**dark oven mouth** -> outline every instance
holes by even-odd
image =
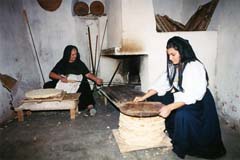
[[[124,58],[122,61],[122,65],[119,72],[120,72],[120,73],[124,79],[125,82],[130,85],[141,85],[140,74],[140,56],[129,56],[131,57]]]

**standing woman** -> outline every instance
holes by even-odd
[[[166,105],[160,109],[160,116],[166,118],[165,122],[166,130],[172,141],[173,150],[181,159],[188,155],[205,158],[216,158],[225,155],[226,151],[221,138],[221,134],[218,117],[214,100],[212,95],[208,88],[208,74],[202,62],[198,60],[191,46],[188,41],[180,37],[175,36],[168,40],[167,45],[167,71],[162,75],[157,80],[144,96],[135,98],[134,101],[138,102],[146,100],[153,101],[159,101]]]
[[[56,85],[59,80],[65,83],[68,83],[67,76],[67,75],[72,74],[78,75],[82,75],[83,77],[82,81],[77,92],[81,92],[81,94],[79,100],[79,110],[82,110],[87,108],[88,110],[92,109],[95,103],[91,90],[90,86],[87,79],[94,81],[97,85],[101,85],[103,81],[99,78],[95,76],[91,73],[89,71],[85,64],[80,60],[80,55],[76,46],[71,45],[67,45],[64,50],[63,57],[55,66],[50,73],[49,77],[53,80],[44,84],[44,88],[55,88]]]

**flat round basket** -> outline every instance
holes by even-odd
[[[99,16],[104,14],[104,6],[102,2],[98,1],[93,1],[90,6],[90,13],[94,15]]]
[[[159,116],[159,112],[160,108],[164,106],[162,103],[158,102],[139,102],[137,103],[133,102],[129,102],[124,105],[120,107],[120,109],[121,113],[122,113],[129,116],[138,117],[150,117]]]
[[[59,9],[59,7],[61,4],[62,0],[37,0],[40,6],[44,9],[48,11],[55,11],[58,7]]]
[[[89,7],[88,4],[87,4],[84,2],[76,2],[74,5],[74,11],[76,15],[80,16],[84,16],[88,15],[89,11]]]

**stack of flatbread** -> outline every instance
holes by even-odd
[[[25,93],[25,97],[28,99],[38,99],[53,98],[61,97],[63,94],[63,90],[55,89],[34,89],[36,90],[32,90]]]

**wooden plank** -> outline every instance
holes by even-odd
[[[205,4],[199,7],[198,9],[188,21],[186,25],[185,25],[187,30],[192,31],[200,31],[207,30],[207,28],[210,22],[212,16],[217,5],[219,1],[220,0],[212,0],[212,1]]]
[[[157,23],[161,26],[163,32],[168,32],[168,30],[164,24],[163,23],[161,19],[161,16],[159,15],[157,15],[156,18]]]
[[[158,16],[161,16],[157,14],[156,16],[155,14],[155,18],[157,30],[159,32],[164,32],[164,28],[161,26],[161,22],[159,21]]]
[[[22,110],[18,110],[20,111],[17,111],[17,115],[18,119],[19,122],[23,122],[24,120],[24,115]]]
[[[73,119],[71,120],[75,119],[76,109],[75,108],[71,108],[70,111],[70,119]]]
[[[185,25],[182,24],[182,23],[175,21],[166,15],[164,15],[163,18],[177,28],[176,29],[175,31],[185,31]]]

